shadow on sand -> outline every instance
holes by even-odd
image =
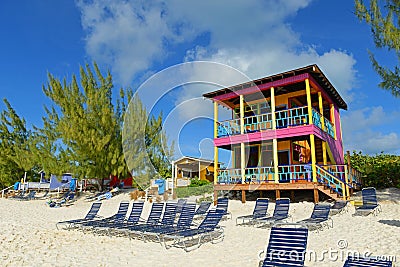
[[[377,222],[385,224],[392,226],[400,227],[400,220],[380,220]]]

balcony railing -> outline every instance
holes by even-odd
[[[218,122],[217,135],[219,137],[227,136],[232,135],[236,135],[241,133],[240,128],[240,119],[235,119],[231,120],[228,120],[220,122]]]
[[[311,169],[311,165],[303,165],[299,164],[297,165],[286,165],[278,166],[278,178],[280,183],[296,182],[301,181],[312,181]],[[271,182],[275,182],[274,171],[274,167],[256,167],[252,168],[245,168],[244,183],[258,184]],[[242,183],[242,173],[241,169],[234,168],[230,169],[218,170],[218,184],[231,184]]]
[[[332,122],[328,120],[328,119],[324,117],[325,128],[325,132],[327,132],[331,137],[335,138],[334,126],[333,126]]]
[[[312,181],[312,168],[311,164],[295,164],[291,165],[282,165],[278,166],[278,178],[280,182]],[[321,169],[320,173],[326,173],[333,176],[344,183],[345,181],[346,170],[348,173],[349,184],[355,183],[357,184],[361,184],[361,173],[353,168],[348,169],[348,165],[316,165]],[[274,168],[269,166],[270,167],[261,167],[245,168],[245,182],[255,183],[274,182]],[[224,183],[228,184],[235,183],[241,183],[242,181],[241,168],[233,168],[231,169],[226,169],[218,170],[218,183]]]
[[[244,128],[245,132],[251,132],[265,130],[272,129],[272,113],[268,113],[264,114],[246,117],[244,119]]]
[[[276,129],[305,125],[308,125],[308,111],[307,106],[304,106],[275,112]],[[267,113],[263,114],[250,116],[244,118],[244,132],[247,133],[273,129],[272,128],[272,113]],[[223,137],[241,134],[240,127],[240,119],[235,119],[218,122],[217,137]],[[321,119],[324,118],[325,127],[325,131],[334,138],[334,132],[332,123],[318,112],[314,109],[312,109],[312,114],[313,124],[322,129]]]

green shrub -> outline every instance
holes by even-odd
[[[400,189],[400,156],[381,153],[372,156],[364,154],[354,151],[350,158],[351,166],[361,172],[363,176],[363,186],[366,187],[370,186],[378,188],[396,187]]]
[[[201,196],[208,193],[212,193],[213,191],[213,185],[212,183],[208,183],[208,184],[200,186],[192,187],[182,187],[176,188],[176,193],[178,198],[183,198],[191,196]]]
[[[213,201],[213,197],[211,196],[204,196],[200,198],[195,201],[199,204],[204,201],[208,201],[211,202]]]
[[[189,187],[197,187],[209,184],[210,182],[207,180],[202,180],[192,179],[191,181],[191,185],[190,183]]]

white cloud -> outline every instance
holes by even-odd
[[[279,0],[261,1],[257,0],[237,1],[224,0],[216,1],[207,0],[201,1],[156,0],[152,1],[141,0],[121,1],[101,0],[90,2],[78,0],[78,6],[82,14],[82,25],[87,34],[86,39],[86,48],[88,55],[100,63],[109,65],[118,82],[124,85],[131,85],[134,79],[146,73],[158,71],[157,65],[173,56],[183,61],[202,60],[209,60],[233,66],[253,79],[310,64],[317,63],[342,95],[346,101],[351,101],[355,74],[355,60],[352,55],[337,48],[327,48],[321,53],[317,52],[312,43],[303,43],[300,33],[295,32],[288,23],[289,18],[297,15],[298,11],[307,7],[312,0]],[[188,116],[209,116],[210,107],[200,101],[192,101],[180,106],[177,125],[183,125]],[[230,75],[223,76],[218,73],[202,69],[190,73],[189,77],[194,81],[198,77],[208,76],[210,81],[216,80],[224,84],[235,82]],[[175,98],[175,106],[202,95],[207,87],[189,86]],[[152,90],[147,90],[144,97],[153,100],[155,95],[161,95]],[[180,52],[176,47],[188,47]],[[165,80],[175,80],[170,76]]]
[[[384,131],[383,126],[391,123],[397,121],[399,116],[398,112],[386,113],[382,106],[374,106],[348,112],[342,116],[342,122],[343,134],[345,149],[352,151],[354,150],[359,151],[363,151],[364,153],[371,154],[379,153],[383,151],[387,153],[400,153],[400,138],[397,133],[393,132],[390,130]]]
[[[99,0],[88,3],[84,1],[77,1],[82,14],[82,24],[87,33],[86,48],[89,55],[94,59],[108,64],[122,84],[130,84],[137,75],[147,71],[171,55],[170,47],[180,43],[194,46],[180,55],[183,60],[211,60],[230,65],[242,71],[252,78],[256,78],[312,63],[318,63],[346,98],[353,82],[355,61],[352,56],[343,51],[333,50],[327,51],[321,55],[309,44],[304,44],[299,37],[299,33],[294,32],[287,22],[288,18],[296,15],[299,10],[307,7],[311,0],[297,0],[263,1],[253,0],[234,2],[228,0],[180,1],[176,0],[164,1],[148,1],[142,0],[122,1]],[[210,40],[204,45],[191,44],[195,37],[207,35]]]

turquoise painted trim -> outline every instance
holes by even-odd
[[[275,112],[276,116],[276,122],[277,128],[283,128],[299,126],[308,124],[308,118],[307,107],[297,107],[299,108],[294,108]],[[244,125],[245,133],[248,133],[272,129],[272,112],[257,115],[245,117],[244,120]],[[240,132],[240,119],[234,119],[218,122],[217,135],[218,138],[223,137],[242,134]]]
[[[240,134],[240,119],[235,119],[233,120],[227,120],[222,122],[218,122],[217,135],[217,137],[222,137],[227,136],[236,135]]]
[[[322,129],[321,116],[319,112],[318,112],[314,109],[312,109],[312,114],[313,124],[320,128],[321,129]]]
[[[332,123],[326,118],[324,116],[325,132],[326,132],[333,138],[335,138],[334,131],[334,127]]]
[[[287,182],[308,181],[312,182],[312,174],[311,165],[305,164],[300,164],[296,165],[282,165],[278,166],[279,171],[278,175],[281,183]],[[258,184],[268,182],[274,182],[274,167],[271,166],[267,167],[263,167],[245,168],[245,182]],[[218,170],[218,184],[230,184],[241,183],[241,169],[226,169],[224,170]]]
[[[312,169],[310,164],[297,164],[293,165],[282,165],[278,166],[279,173],[278,174],[279,180],[281,183],[288,182],[307,181],[312,182]]]
[[[317,177],[318,181],[319,182],[325,185],[329,188],[336,192],[338,194],[342,196],[343,195],[343,191],[342,182],[345,182],[341,180],[340,180],[332,174],[326,170],[320,167],[321,166],[316,166]]]

